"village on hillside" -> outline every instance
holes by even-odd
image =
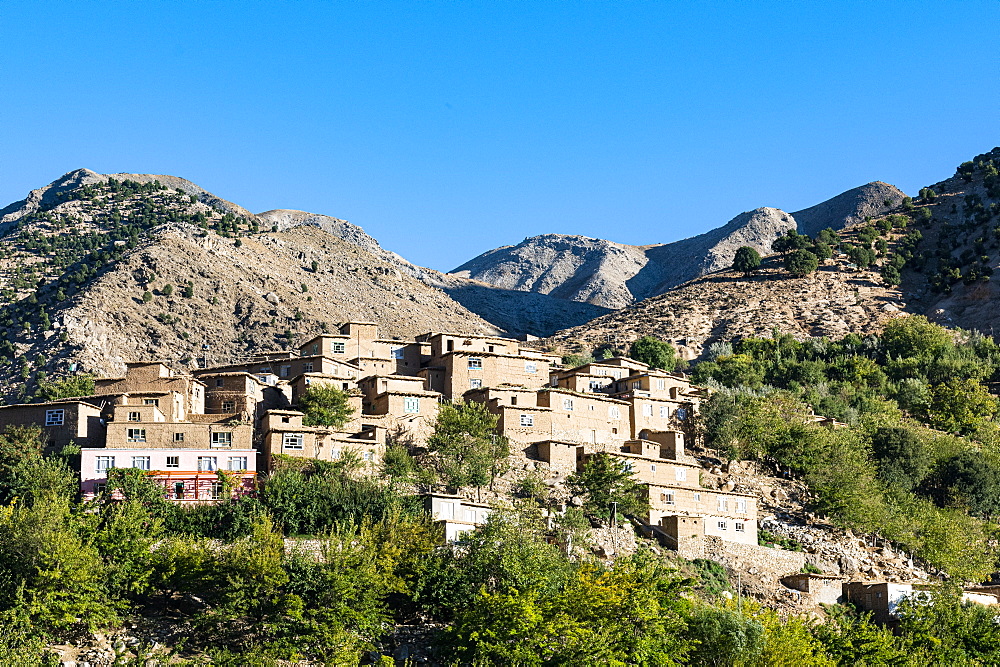
[[[711,558],[730,564],[753,564],[779,574],[785,589],[816,604],[848,600],[875,613],[876,618],[891,624],[894,606],[915,589],[905,581],[848,581],[848,577],[808,571],[802,554],[758,545],[758,494],[729,482],[710,489],[702,465],[685,446],[698,436],[691,424],[709,390],[693,385],[684,374],[660,370],[628,357],[616,357],[567,368],[559,355],[535,349],[511,338],[431,332],[410,341],[381,339],[376,323],[347,321],[335,333],[312,337],[292,351],[259,354],[241,363],[212,367],[205,358],[194,371],[175,372],[166,361],[127,362],[124,377],[95,378],[93,395],[0,407],[0,430],[13,426],[38,426],[52,450],[71,444],[80,445],[80,492],[83,500],[94,500],[106,491],[110,469],[139,469],[162,486],[165,498],[180,504],[215,503],[256,492],[256,475],[272,472],[277,458],[290,457],[334,462],[353,455],[368,473],[377,474],[388,445],[403,443],[410,448],[423,448],[434,430],[440,406],[449,402],[480,403],[497,419],[496,436],[506,438],[521,470],[536,470],[558,481],[583,468],[592,455],[603,454],[620,461],[642,488],[647,514],[630,518],[638,533],[688,559]],[[469,497],[433,491],[424,495],[425,507],[451,542],[486,522],[496,505]],[[307,425],[299,402],[310,388],[331,387],[346,394],[352,413],[339,427]],[[995,605],[1000,592],[981,587],[966,592],[967,599]],[[833,429],[839,422],[814,417]]]

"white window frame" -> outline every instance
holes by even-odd
[[[742,522],[735,522],[734,526],[735,532],[745,532],[745,524]]]
[[[736,502],[736,507],[735,511],[738,513],[745,514],[747,511],[747,503],[745,499],[738,499],[734,502]]]
[[[534,419],[533,415],[529,414],[520,414],[520,427],[534,427]]]
[[[478,378],[470,378],[470,389],[477,389],[482,388],[482,379]]]
[[[304,450],[304,437],[302,433],[284,433],[282,436],[282,449],[300,450]]]
[[[374,454],[372,451],[368,450],[363,452],[362,457],[364,461],[373,462],[374,460]]]
[[[717,525],[719,530],[722,531],[726,531],[727,529],[727,522],[725,521],[718,521]]]
[[[148,471],[151,469],[150,466],[151,464],[149,456],[132,456],[132,468]]]
[[[728,512],[728,499],[724,497],[718,497],[718,512]]]
[[[682,467],[675,467],[675,481],[687,481],[687,469]]]
[[[175,432],[173,436],[173,442],[184,442],[185,440],[185,434],[182,432]]]
[[[180,468],[180,456],[167,456],[166,459],[165,468]]]
[[[143,405],[148,406],[160,407],[159,406],[159,399],[150,399],[146,398],[148,399],[143,399]]]
[[[115,456],[97,456],[95,460],[95,471],[98,473],[107,473],[108,470],[115,468]]]
[[[210,485],[210,498],[213,500],[221,500],[224,491],[224,487],[221,481],[213,481]]]
[[[211,447],[227,447],[232,446],[232,440],[233,432],[229,431],[213,431],[211,435]]]
[[[640,390],[642,385],[641,381],[633,381],[632,384],[632,389],[635,390]]]
[[[471,369],[480,370],[483,368],[483,362],[482,358],[470,357],[468,360],[468,369],[473,370]]]
[[[532,374],[537,373],[538,369],[536,362],[525,362],[525,371]]]
[[[667,492],[662,494],[662,499],[665,505],[674,505],[675,503],[674,492]]]
[[[61,409],[52,409],[46,410],[45,417],[45,426],[59,426],[64,424],[65,410]]]
[[[420,397],[404,397],[403,411],[407,414],[419,414],[420,410]]]
[[[229,457],[227,464],[229,471],[244,471],[248,469],[248,457],[244,456],[238,457]]]
[[[569,411],[574,411],[574,402],[572,398],[563,397],[563,409]]]
[[[665,390],[666,388],[666,384],[665,379],[661,378],[657,378],[657,390]]]
[[[391,346],[391,354],[392,358],[397,360],[401,360],[405,359],[405,346]]]
[[[198,472],[213,472],[218,470],[218,461],[217,457],[211,456],[199,456],[197,462],[198,468]]]
[[[660,406],[659,410],[660,416],[661,419],[665,419],[669,418],[669,407],[667,406]]]
[[[126,433],[128,442],[146,442],[146,429],[142,428],[129,428]]]
[[[236,402],[234,401],[222,401],[222,409],[223,413],[231,413],[235,412]]]
[[[642,415],[645,417],[652,417],[653,413],[653,406],[650,404],[643,404],[642,409]]]
[[[609,406],[609,419],[621,419],[621,412],[619,406]]]
[[[346,343],[342,341],[331,341],[331,352],[334,354],[346,354]]]
[[[133,422],[141,422],[142,420],[141,416],[141,412],[137,411],[130,411],[128,414],[128,421]]]

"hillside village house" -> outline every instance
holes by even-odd
[[[374,471],[390,441],[421,445],[432,432],[441,401],[462,400],[484,403],[498,418],[497,434],[509,438],[517,455],[564,476],[579,469],[597,452],[623,460],[641,484],[650,506],[649,515],[639,518],[677,541],[714,536],[733,542],[756,544],[756,497],[731,491],[701,488],[698,463],[685,451],[685,429],[705,393],[682,376],[654,369],[629,358],[608,359],[572,368],[560,368],[558,356],[523,347],[517,341],[493,336],[428,333],[410,341],[380,339],[377,326],[369,322],[347,322],[334,333],[309,338],[295,350],[256,355],[245,362],[176,373],[163,362],[129,363],[123,377],[97,379],[94,397],[0,408],[0,426],[39,423],[55,446],[72,441],[83,445],[81,487],[84,497],[94,497],[114,466],[143,469],[164,486],[166,496],[178,501],[213,502],[231,493],[251,493],[257,472],[267,470],[274,455],[335,461],[352,453]],[[294,409],[300,396],[315,386],[331,386],[347,392],[355,414],[338,429],[304,425],[304,413]],[[433,516],[448,523],[453,536],[485,520],[489,508],[452,497],[436,496],[428,500]]]

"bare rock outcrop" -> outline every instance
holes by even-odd
[[[885,214],[900,204],[906,195],[895,186],[880,181],[876,181],[847,191],[831,199],[811,207],[792,213],[798,225],[799,233],[814,236],[823,229],[828,227],[837,230],[863,222],[868,217],[877,217]]]

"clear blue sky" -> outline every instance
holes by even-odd
[[[295,208],[347,218],[411,261],[445,271],[490,248],[546,232],[579,234],[638,244],[676,240],[724,223],[739,212],[766,205],[794,211],[871,180],[889,181],[909,192],[950,175],[959,163],[1000,143],[1000,3],[996,2],[307,2],[4,2],[0,3],[0,207],[74,168],[179,175],[250,209]]]

